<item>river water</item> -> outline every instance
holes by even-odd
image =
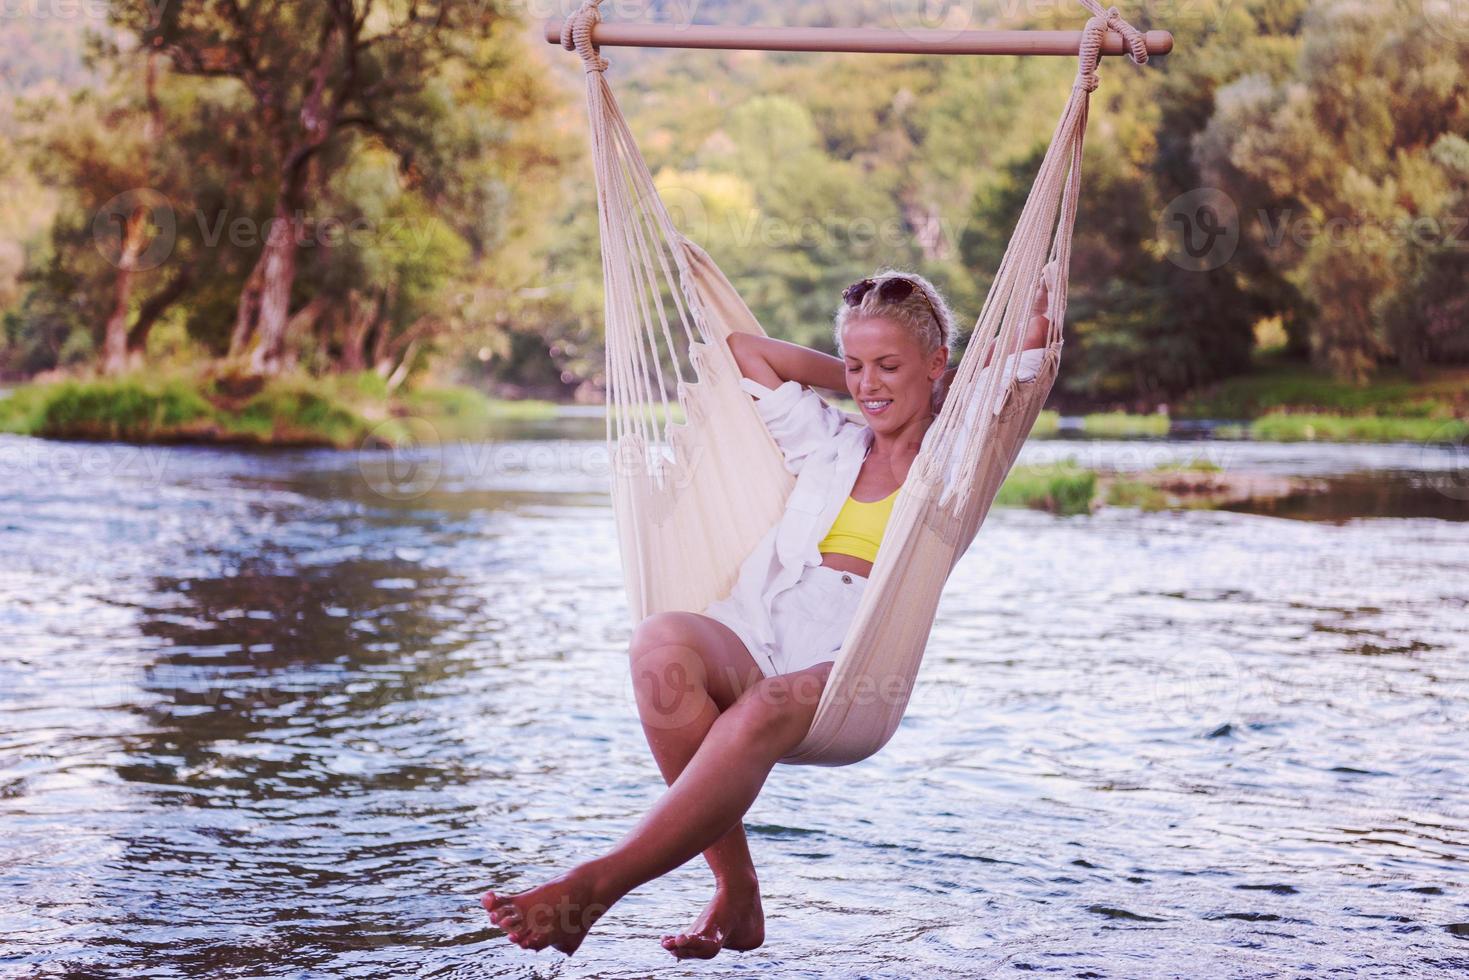
[[[779,766],[746,819],[769,917],[766,946],[709,963],[675,964],[657,938],[689,923],[711,892],[702,860],[634,892],[605,917],[574,959],[519,951],[489,926],[476,898],[486,888],[524,888],[614,843],[662,791],[625,679],[626,617],[597,422],[573,420],[505,432],[503,440],[397,454],[69,444],[0,436],[0,976],[33,977],[529,977],[762,976],[1449,977],[1469,971],[1469,479],[1452,447],[1044,441],[1027,445],[1025,456],[1127,470],[1201,457],[1229,469],[1320,478],[1327,489],[1288,505],[1151,513],[1115,508],[1067,519],[1027,510],[997,510],[950,580],[908,717],[879,755],[844,769]]]

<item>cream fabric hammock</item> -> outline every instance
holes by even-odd
[[[565,24],[561,43],[583,57],[604,272],[609,443],[613,464],[612,493],[628,599],[635,623],[659,611],[698,611],[730,593],[744,559],[781,516],[794,480],[746,392],[725,339],[733,332],[765,333],[706,252],[675,228],[604,75],[608,63],[590,41],[601,0],[588,0]],[[826,685],[810,731],[783,763],[844,766],[878,751],[894,734],[908,703],[946,578],[974,538],[1053,385],[1059,365],[1072,234],[1077,210],[1084,136],[1102,43],[1109,29],[1123,35],[1135,63],[1147,61],[1147,48],[1141,33],[1093,0],[1080,0],[1094,15],[1085,28],[1078,76],[939,417],[899,493],[862,601]],[[1048,260],[1058,263],[1048,344],[1038,378],[1023,382],[981,365],[1002,365],[1021,348],[1032,291]],[[676,420],[672,401],[683,407],[684,421]]]

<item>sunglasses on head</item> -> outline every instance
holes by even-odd
[[[922,295],[936,321],[940,322],[938,315],[927,295],[911,280],[897,275],[880,281],[870,278],[864,279],[846,288],[843,293],[843,299],[848,306],[857,307],[871,290],[876,286],[879,298],[886,302],[901,302],[916,290]]]
[[[851,285],[844,290],[843,297],[847,305],[855,307],[859,305],[871,289],[878,286],[878,296],[885,301],[899,302],[906,298],[917,287],[912,281],[901,277],[891,277],[880,281],[870,278],[864,279]]]

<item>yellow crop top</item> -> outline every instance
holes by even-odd
[[[844,554],[874,563],[898,490],[876,502],[863,502],[849,496],[827,534],[818,545],[818,552]]]

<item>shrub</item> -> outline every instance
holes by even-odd
[[[210,421],[212,407],[191,385],[179,379],[154,380],[135,376],[103,380],[68,380],[38,390],[40,408],[32,420],[32,432],[39,435],[151,441],[193,423]]]
[[[1111,413],[1093,413],[1085,415],[1083,419],[1083,431],[1089,436],[1118,438],[1144,436],[1167,436],[1170,426],[1169,416],[1160,414],[1138,415],[1116,412]]]
[[[1097,474],[1090,470],[1080,469],[1073,460],[1050,466],[1017,466],[1010,473],[996,498],[996,506],[1025,506],[1049,511],[1061,515],[1089,513],[1096,493]]]
[[[1408,441],[1422,442],[1437,439],[1460,439],[1469,434],[1469,421],[1431,418],[1395,418],[1372,415],[1334,415],[1314,413],[1289,413],[1277,410],[1259,418],[1250,425],[1250,435],[1256,440],[1289,442],[1313,440],[1379,442]]]

